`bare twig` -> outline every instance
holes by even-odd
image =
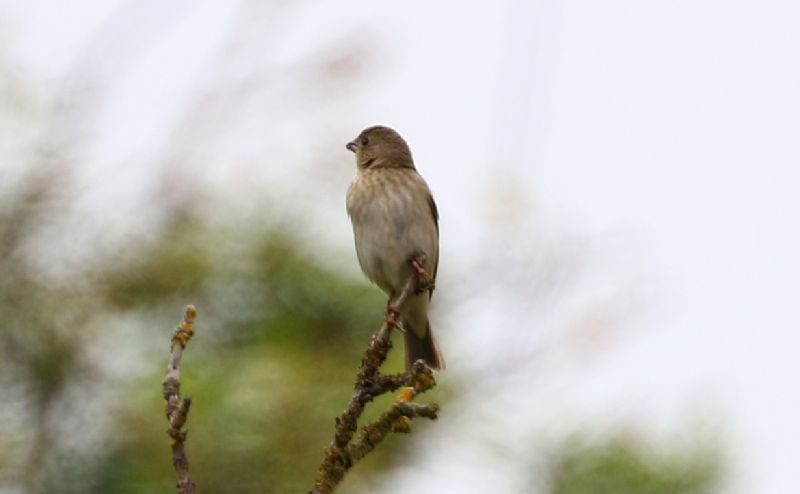
[[[364,355],[354,386],[355,391],[349,404],[341,416],[337,418],[334,439],[326,451],[323,461],[317,472],[314,488],[310,494],[331,494],[347,471],[359,460],[371,451],[391,432],[410,432],[410,420],[418,416],[434,419],[439,408],[437,404],[426,405],[411,402],[415,396],[432,388],[436,383],[431,369],[421,360],[416,361],[410,370],[399,374],[384,375],[378,372],[392,346],[390,337],[393,325],[385,321],[373,337]],[[374,421],[363,426],[360,436],[354,441],[358,421],[366,405],[376,397],[395,390],[405,386],[391,408]],[[416,291],[418,284],[417,276],[411,276],[398,297],[390,302],[392,309],[399,310],[410,295]]]
[[[196,310],[194,306],[190,305],[186,307],[183,320],[174,331],[171,342],[171,353],[166,375],[162,384],[163,394],[166,404],[166,415],[168,422],[168,433],[172,450],[173,465],[178,478],[177,487],[178,494],[195,494],[197,490],[196,485],[189,477],[189,467],[184,445],[187,435],[186,431],[181,430],[187,419],[192,398],[188,396],[182,399],[180,395],[180,367],[183,351],[194,334],[194,320],[196,316]]]

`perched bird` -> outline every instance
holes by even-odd
[[[387,318],[392,318],[394,309],[390,304],[399,295],[410,276],[421,269],[420,263],[427,267],[431,289],[411,294],[399,310],[400,321],[405,334],[406,368],[421,358],[430,368],[443,369],[445,364],[428,320],[428,309],[438,265],[438,214],[435,202],[426,183],[416,170],[409,147],[403,138],[393,129],[382,126],[373,126],[362,131],[357,138],[346,144],[346,148],[356,154],[357,175],[347,191],[347,210],[352,223],[358,260],[364,273],[388,295]]]

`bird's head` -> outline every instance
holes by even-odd
[[[391,128],[383,126],[373,126],[364,130],[352,141],[346,144],[346,148],[355,153],[357,166],[360,171],[372,168],[414,168],[413,159],[409,147],[403,138]]]

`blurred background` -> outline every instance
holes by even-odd
[[[174,491],[160,391],[172,332],[187,302],[198,305],[198,333],[183,360],[183,389],[195,398],[188,425],[190,470],[204,493],[306,492],[333,432],[334,418],[347,403],[361,353],[382,319],[384,296],[359,273],[343,196],[356,167],[344,144],[369,124],[392,125],[407,139],[440,207],[442,255],[432,318],[449,365],[429,397],[444,406],[438,422],[416,422],[411,436],[393,437],[350,472],[340,490],[355,493],[800,493],[799,375],[797,316],[800,96],[800,7],[795,1],[653,1],[345,2],[96,0],[3,2],[0,11],[0,493],[146,493]],[[396,350],[386,366],[399,371],[402,358]]]

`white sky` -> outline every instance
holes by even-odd
[[[596,240],[606,264],[593,278],[610,285],[640,279],[657,294],[644,296],[648,309],[636,317],[638,336],[616,343],[599,361],[588,364],[555,358],[549,365],[551,382],[522,399],[510,392],[495,397],[516,403],[530,422],[546,427],[553,417],[680,423],[675,417],[718,418],[731,448],[733,479],[727,493],[800,493],[800,420],[798,308],[800,180],[800,58],[800,3],[787,1],[610,1],[602,2],[408,2],[378,6],[373,1],[312,4],[293,12],[267,57],[286,61],[355,31],[373,39],[379,58],[343,112],[341,123],[355,135],[364,125],[386,123],[403,132],[438,200],[442,221],[443,255],[466,263],[510,241],[555,248],[554,239],[571,236]],[[176,2],[170,7],[148,0],[129,10],[141,29],[153,29],[146,55],[131,63],[111,91],[94,132],[90,168],[95,178],[144,175],[147,164],[131,168],[130,161],[154,153],[208,57],[212,57],[234,11],[233,2]],[[0,2],[1,55],[42,87],[54,86],[94,31],[121,2],[86,0],[78,2]],[[500,482],[487,468],[465,471],[470,444],[462,437],[425,468],[426,487],[440,493],[459,485],[467,492]],[[506,197],[523,205],[512,232],[488,227],[487,203]],[[473,343],[460,343],[445,328],[441,337],[456,353],[450,363],[465,360],[471,345],[487,345],[487,335],[477,332]],[[334,211],[325,223],[334,242],[349,246],[347,219]],[[399,493],[421,481],[419,470],[380,488]],[[495,317],[478,314],[469,326],[491,325]],[[513,326],[524,310],[511,308],[507,320]],[[490,191],[511,186],[501,197]],[[436,425],[447,435],[446,419]]]

